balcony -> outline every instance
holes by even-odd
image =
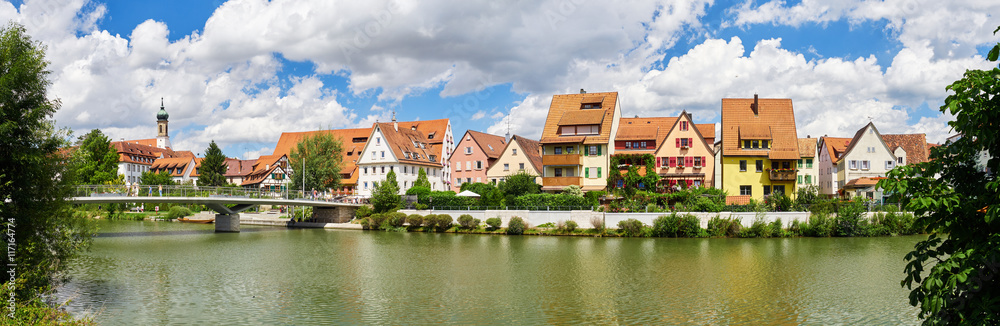
[[[542,182],[543,186],[548,187],[552,186],[555,187],[563,187],[571,185],[575,185],[580,186],[581,184],[582,177],[543,177]]]
[[[580,154],[554,154],[550,155],[542,155],[543,165],[547,166],[554,165],[581,165]]]
[[[770,181],[795,181],[797,176],[796,171],[798,170],[780,170],[770,169],[769,173],[769,177]]]

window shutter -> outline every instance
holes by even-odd
[[[656,159],[656,168],[660,168],[661,166],[661,159],[662,158],[658,157]]]
[[[589,178],[589,174],[590,168],[586,168],[584,169],[585,171],[585,178]]]
[[[674,157],[670,157],[669,160],[669,166],[672,167],[676,167],[676,158]]]
[[[701,159],[701,165],[702,167],[706,167],[707,165],[706,157],[704,156],[702,156]]]
[[[676,147],[679,148],[680,148],[681,142],[680,138],[677,138],[675,139],[676,143]]]
[[[684,158],[685,164],[685,166],[693,166],[693,157],[686,157]]]
[[[687,185],[688,187],[692,186],[693,182],[693,180],[686,180]]]
[[[693,144],[693,138],[688,138],[688,143],[689,147],[694,147]]]
[[[601,167],[597,167],[597,177],[600,178],[601,178],[602,172],[601,174],[602,170],[601,172]]]
[[[597,154],[598,156],[602,155],[602,145],[597,145]]]

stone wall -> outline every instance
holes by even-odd
[[[447,214],[456,220],[460,215],[467,214],[483,221],[489,218],[498,217],[503,221],[503,227],[507,226],[508,221],[515,216],[522,217],[531,226],[562,221],[575,221],[579,228],[593,228],[592,219],[603,220],[606,227],[611,228],[617,228],[618,222],[632,218],[636,219],[647,225],[652,225],[654,219],[659,216],[672,214],[668,212],[648,213],[610,213],[587,211],[538,211],[516,210],[471,210],[415,210],[407,209],[399,211],[408,215],[413,214],[423,215],[434,214]],[[681,212],[677,214],[690,214],[698,217],[702,228],[707,228],[708,221],[717,216],[724,218],[738,218],[744,226],[750,227],[758,217],[756,212]],[[810,214],[809,212],[769,212],[760,214],[760,218],[767,224],[780,218],[786,228],[794,221],[808,222]],[[876,213],[866,213],[869,218]]]
[[[314,207],[312,216],[317,223],[347,223],[355,216],[356,207],[341,206],[339,207],[333,207],[329,208],[325,207]]]

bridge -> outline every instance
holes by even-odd
[[[290,192],[278,192],[230,187],[201,187],[188,185],[178,186],[77,186],[72,197],[67,201],[77,204],[128,204],[151,203],[194,204],[204,205],[216,212],[215,223],[215,232],[239,232],[240,228],[239,213],[258,205],[313,206],[314,217],[330,220],[343,221],[353,218],[355,210],[363,204],[345,202],[338,198],[317,198],[305,197],[302,193]]]

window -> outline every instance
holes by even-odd
[[[750,148],[751,148],[751,141],[749,140],[744,140],[743,143],[743,148],[747,149]]]
[[[472,178],[470,177],[468,178],[466,178],[466,183],[470,183],[472,182]]]
[[[627,149],[631,148],[631,142],[625,142],[625,146],[623,146]]]
[[[790,162],[786,161],[782,162],[781,163],[782,169],[790,169]]]
[[[745,160],[740,160],[740,171],[743,172],[747,171],[747,161]]]
[[[684,148],[690,147],[689,139],[687,138],[681,138],[681,147]]]
[[[562,177],[563,172],[562,174],[563,169],[561,168],[556,168],[554,169],[555,177]]]
[[[756,160],[756,172],[763,172],[763,160]]]
[[[575,169],[573,168],[566,168],[564,172],[567,177],[573,177],[574,175]]]
[[[477,177],[476,180],[476,182],[481,182],[481,177]]]
[[[759,141],[757,140],[751,140],[752,148],[756,149],[759,148]]]
[[[749,185],[741,185],[740,188],[740,195],[748,196],[752,196],[752,187]]]
[[[512,149],[512,155],[517,155],[517,149]]]
[[[678,156],[676,159],[677,163],[677,167],[681,167],[681,168],[685,166],[685,157],[681,156]]]
[[[797,182],[798,184],[802,184],[803,182],[803,177],[802,175],[798,175],[797,178]]]
[[[589,149],[589,155],[601,155],[601,146],[599,145],[591,145]]]
[[[904,164],[903,159],[903,157],[898,157],[897,159],[897,163],[900,164]]]
[[[799,168],[803,168],[804,167],[804,163],[803,159],[799,159],[797,163],[797,167]]]
[[[482,170],[483,168],[483,162],[481,161],[476,161],[476,170]]]
[[[694,157],[694,162],[693,166],[696,167],[703,167],[702,157]]]
[[[568,154],[572,154],[574,151],[575,147],[567,146],[566,149],[566,153]]]
[[[504,166],[503,170],[505,171],[509,171],[509,163],[504,163],[503,168]]]
[[[813,166],[813,159],[806,159],[806,168],[812,168]]]
[[[763,188],[763,192],[764,196],[768,196],[771,195],[771,186],[769,185],[764,185]]]
[[[472,147],[470,146],[471,147],[466,147],[465,150],[465,154],[472,154]]]
[[[783,185],[774,185],[773,188],[773,192],[776,193],[780,193],[785,194],[785,186]]]
[[[890,160],[886,160],[888,161],[885,161],[885,168],[886,170],[890,170],[893,169],[894,165],[894,161]]]
[[[381,151],[381,158],[385,158],[385,151]]]
[[[769,148],[769,141],[767,140],[762,140],[762,148],[767,149]]]
[[[812,184],[812,176],[810,175],[806,175],[805,178],[805,184]]]
[[[381,174],[385,174],[385,166],[381,166]]]
[[[520,170],[524,170],[524,163],[519,163],[519,168]]]
[[[456,185],[459,186],[460,186],[462,182],[461,179],[462,178],[456,178]]]
[[[460,172],[461,170],[461,166],[460,161],[459,163],[455,165],[455,170],[456,172]]]
[[[470,171],[472,170],[471,165],[471,161],[466,161],[466,171]]]
[[[869,170],[870,166],[870,161],[868,160],[865,160],[861,161],[861,169],[864,170]]]
[[[855,160],[850,160],[849,163],[849,168],[852,170],[856,170],[858,167],[858,162]]]
[[[680,130],[683,131],[687,131],[688,129],[688,122],[686,121],[682,121],[680,124]]]
[[[554,147],[554,154],[557,155],[562,154],[562,147]]]

